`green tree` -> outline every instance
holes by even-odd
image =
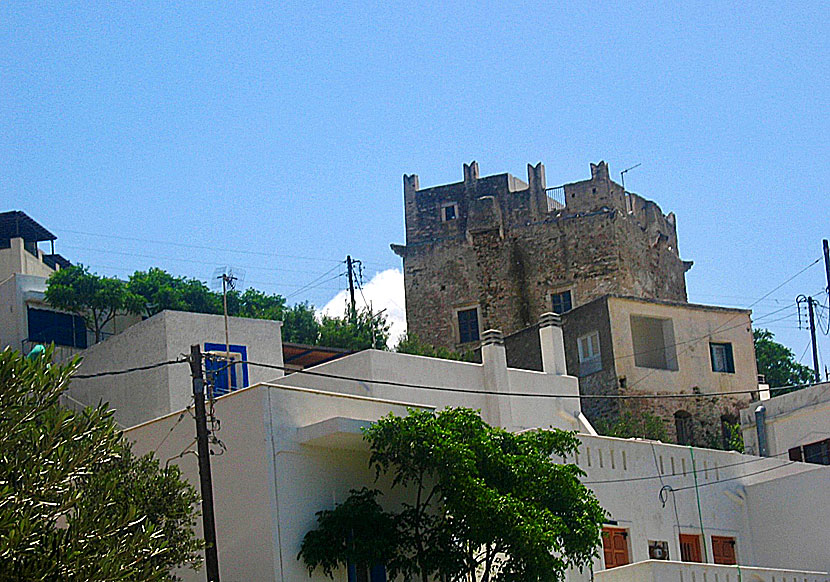
[[[442,346],[437,347],[422,341],[413,333],[407,332],[401,336],[394,349],[396,352],[445,359],[471,362],[475,360],[473,352],[469,351],[465,352],[457,352]]]
[[[754,329],[753,333],[757,363],[758,373],[764,375],[769,386],[773,388],[796,386],[810,383],[814,381],[814,375],[812,369],[799,363],[790,349],[774,340],[774,334],[767,329]]]
[[[79,361],[61,367],[49,363],[51,351],[30,360],[8,349],[0,353],[0,484],[0,581],[150,581],[175,580],[169,570],[181,566],[198,567],[200,542],[194,536],[196,490],[181,480],[177,467],[161,469],[153,457],[135,457],[113,422],[112,414],[104,405],[75,412],[63,408],[59,402]]]
[[[663,419],[658,416],[648,412],[641,412],[625,411],[613,422],[597,422],[597,430],[601,435],[623,438],[642,438],[667,442],[668,436]]]
[[[295,304],[293,307],[286,308],[283,314],[283,319],[282,338],[284,342],[290,342],[309,345],[316,345],[319,343],[320,329],[320,325],[316,318],[314,308],[305,302]]]
[[[551,457],[574,454],[579,442],[573,433],[555,430],[540,430],[515,434],[485,424],[476,411],[458,408],[436,412],[411,410],[407,417],[388,415],[364,431],[371,448],[370,464],[378,475],[390,475],[394,487],[402,487],[409,499],[394,516],[396,527],[394,543],[385,542],[388,565],[407,579],[453,582],[475,578],[495,582],[562,580],[568,567],[584,568],[597,553],[605,513],[592,493],[579,482],[584,473],[574,464],[556,464]],[[321,527],[305,537],[300,555],[311,571],[320,566],[330,575],[335,564],[345,565],[351,556],[344,549],[343,532],[330,531],[328,548],[317,547],[327,529],[321,521]]]
[[[318,529],[308,532],[304,539],[298,558],[303,560],[308,566],[310,575],[319,566],[327,576],[332,577],[340,564],[353,564],[357,567],[366,570],[380,564],[388,564],[396,552],[397,534],[397,526],[395,516],[384,511],[376,499],[381,492],[364,488],[360,490],[352,490],[348,498],[332,510],[324,510],[317,513]],[[394,578],[395,571],[387,566],[387,573]]]
[[[217,294],[209,290],[203,282],[193,279],[177,277],[159,268],[151,268],[146,271],[137,271],[130,276],[127,285],[129,291],[143,298],[147,315],[153,315],[165,310],[175,310],[215,314],[222,312],[221,297]]]
[[[84,265],[75,265],[55,272],[48,278],[45,296],[48,303],[54,307],[79,315],[83,318],[88,329],[94,333],[96,343],[101,341],[104,328],[117,314],[132,313],[143,313],[144,307],[142,298],[128,290],[124,282],[116,278],[99,276],[91,272]]]
[[[320,323],[318,344],[323,346],[348,349],[357,351],[370,348],[383,350],[387,349],[387,343],[389,336],[389,326],[383,314],[372,314],[367,310],[357,311],[356,318],[323,316]]]

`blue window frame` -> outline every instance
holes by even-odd
[[[208,386],[212,388],[212,397],[218,397],[227,394],[232,391],[249,386],[247,358],[247,346],[233,344],[229,346],[232,360],[240,360],[229,367],[231,383],[229,387],[225,356],[226,348],[225,344],[205,342],[204,346],[206,375]]]

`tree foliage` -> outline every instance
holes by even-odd
[[[47,302],[53,306],[81,316],[84,320],[87,328],[94,333],[96,342],[101,341],[104,328],[116,315],[124,313],[142,313],[144,308],[141,297],[131,292],[123,282],[116,278],[104,277],[91,273],[84,265],[74,265],[55,272],[49,277],[45,294]]]
[[[150,581],[173,580],[170,569],[179,566],[198,567],[200,542],[194,537],[196,490],[181,480],[177,467],[162,469],[151,456],[135,457],[113,422],[111,412],[103,405],[73,413],[58,403],[78,362],[56,367],[49,363],[51,353],[29,360],[8,349],[0,353],[0,492],[0,580],[31,581]]]
[[[324,315],[320,320],[318,344],[325,346],[352,350],[375,349],[385,349],[389,338],[389,326],[383,314],[373,314],[367,309],[359,310],[353,317],[333,317]]]
[[[774,340],[774,334],[767,329],[754,329],[753,333],[757,363],[758,373],[764,375],[768,384],[772,388],[776,388],[801,385],[810,383],[814,381],[814,374],[812,369],[799,363],[790,349]]]
[[[457,352],[442,346],[437,347],[420,340],[417,335],[407,332],[401,336],[394,349],[396,352],[415,355],[419,355],[436,358],[470,362],[474,361],[474,355],[471,351],[463,352]]]
[[[411,410],[407,417],[388,415],[364,431],[371,448],[370,464],[379,476],[390,475],[393,487],[401,488],[409,500],[393,515],[396,528],[393,543],[385,542],[385,562],[392,576],[400,574],[405,579],[455,581],[467,580],[477,575],[480,580],[497,582],[562,580],[567,567],[584,567],[596,555],[605,514],[595,497],[578,479],[585,474],[576,465],[553,463],[552,456],[566,456],[576,451],[579,442],[573,433],[555,430],[541,430],[516,434],[487,425],[475,410],[450,408],[438,413]],[[335,565],[346,565],[352,556],[344,548],[344,530],[334,530],[321,521],[319,528],[305,537],[300,555],[311,571],[320,566],[330,576]]]
[[[151,316],[165,310],[174,310],[221,315],[224,311],[222,293],[210,290],[205,283],[196,279],[175,276],[159,268],[137,271],[130,275],[126,283],[118,279],[98,276],[81,265],[55,272],[47,282],[46,300],[53,306],[83,316],[89,330],[95,332],[96,342],[101,340],[104,327],[117,313],[132,313]],[[324,316],[318,322],[313,305],[303,302],[288,306],[284,297],[278,294],[268,294],[252,287],[242,291],[232,290],[227,293],[228,314],[232,316],[283,321],[283,341],[356,350],[371,348],[385,349],[389,336],[389,326],[384,315],[371,315],[368,310],[358,311],[355,317],[338,317]]]
[[[637,412],[631,411],[623,411],[615,422],[596,422],[596,428],[601,435],[623,438],[642,438],[667,442],[668,434],[663,419],[658,416],[646,411]]]

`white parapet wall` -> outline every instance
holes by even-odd
[[[741,566],[687,563],[674,561],[665,561],[650,560],[595,573],[595,582],[829,582],[830,578],[826,573],[800,570],[787,570]]]

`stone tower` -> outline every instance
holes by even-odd
[[[407,244],[391,246],[403,258],[408,330],[427,342],[452,348],[476,347],[482,331],[493,327],[508,334],[533,324],[544,312],[555,311],[560,313],[610,293],[686,302],[685,273],[692,264],[679,258],[674,214],[665,215],[656,204],[628,191],[610,179],[607,163],[591,164],[591,179],[548,188],[543,164],[527,165],[527,183],[509,174],[480,177],[478,163],[465,164],[462,182],[420,189],[418,175],[403,175]]]

